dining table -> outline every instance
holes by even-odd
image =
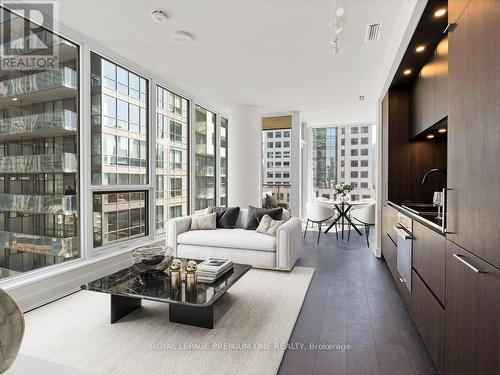
[[[318,203],[325,206],[330,208],[334,207],[337,211],[339,215],[331,224],[325,231],[324,233],[328,233],[334,225],[336,225],[340,220],[342,229],[341,235],[342,241],[344,238],[344,228],[345,224],[349,224],[355,229],[358,234],[362,236],[361,232],[358,228],[351,220],[348,214],[351,209],[355,206],[360,206],[368,204],[368,202],[361,200],[352,201],[346,200],[318,200]]]

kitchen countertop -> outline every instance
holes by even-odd
[[[422,224],[436,232],[444,236],[445,234],[442,229],[442,220],[436,219],[436,214],[426,215],[425,216],[417,214],[406,208],[402,206],[400,202],[387,201],[387,204],[394,208],[398,211],[417,221]]]

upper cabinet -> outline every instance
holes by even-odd
[[[443,119],[448,115],[448,39],[444,38],[438,45],[427,63],[421,69],[412,91],[412,116],[410,134],[411,137],[416,136]]]
[[[500,171],[499,165],[500,135],[499,127],[500,121],[499,91],[500,83],[500,67],[498,63],[498,48],[500,44],[500,0],[471,0],[458,20],[456,27],[449,35],[449,95],[447,180],[449,189],[447,203],[447,238],[495,266],[500,268],[500,236],[499,232],[500,204]],[[458,8],[463,6],[463,1],[449,0],[450,15],[458,12]]]

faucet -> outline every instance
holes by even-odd
[[[425,184],[426,180],[428,175],[435,172],[439,172],[445,175],[446,175],[446,171],[440,169],[434,168],[426,172],[423,177],[421,183],[422,185]]]

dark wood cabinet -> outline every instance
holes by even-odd
[[[412,107],[411,109],[412,117],[410,133],[411,137],[415,137],[445,118],[448,114],[448,39],[444,38],[437,46],[427,64],[423,66],[416,81],[412,91]]]
[[[447,240],[446,277],[445,345],[445,356],[444,373],[448,375],[467,375],[500,374],[500,270],[493,267],[472,254]]]
[[[412,278],[412,288],[410,308],[410,314],[416,325],[437,368],[441,374],[443,370],[444,352],[444,321],[445,315],[444,310],[415,271],[413,271]]]
[[[388,205],[383,205],[382,208],[382,240],[381,238],[382,253],[387,263],[390,270],[395,278],[396,272],[396,248],[394,236],[392,234],[393,230],[391,229],[397,220],[397,211]]]
[[[462,13],[460,9],[464,6],[464,1],[449,0],[450,18],[461,12],[456,28],[449,34],[449,103],[448,132],[448,185],[449,189],[447,201],[447,238],[495,266],[500,268],[500,234],[499,230],[500,202],[498,198],[500,183],[499,153],[500,137],[499,125],[500,121],[500,81],[498,52],[500,44],[500,0],[471,0]]]
[[[471,0],[448,0],[448,19],[449,23],[453,23],[457,22],[457,21]]]
[[[431,290],[443,306],[445,302],[445,280],[446,240],[443,235],[439,234],[416,221],[413,222],[413,267]]]

